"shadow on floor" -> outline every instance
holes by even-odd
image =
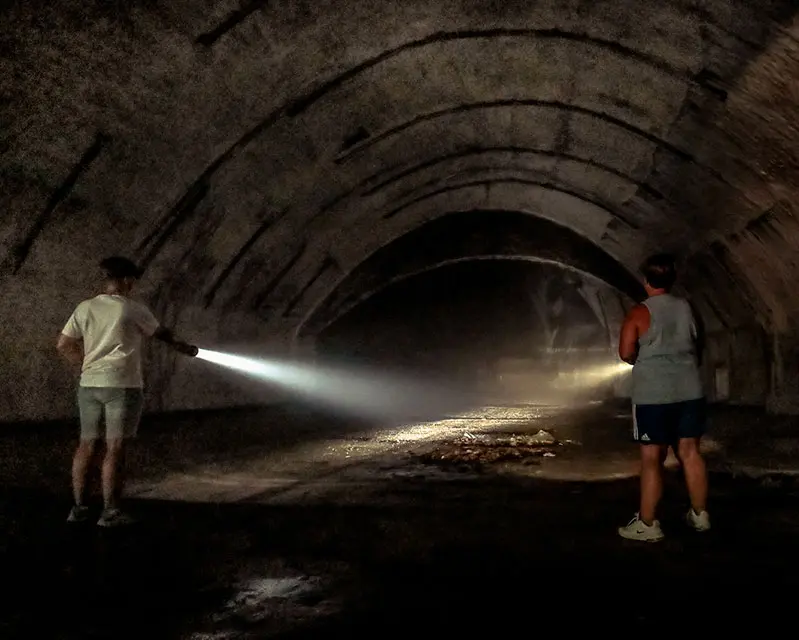
[[[644,545],[619,540],[614,532],[635,506],[636,481],[568,484],[492,476],[459,483],[391,482],[381,490],[405,498],[388,506],[293,505],[277,507],[251,504],[210,505],[147,501],[134,504],[144,520],[130,529],[107,531],[91,525],[69,526],[64,523],[63,503],[47,493],[5,489],[0,495],[0,544],[4,581],[10,592],[0,603],[0,638],[196,638],[323,637],[341,634],[365,637],[435,633],[446,637],[547,627],[561,632],[579,628],[627,633],[671,625],[726,628],[767,615],[771,623],[793,616],[778,603],[799,587],[799,499],[797,495],[726,477],[713,478],[714,530],[704,536],[690,532],[680,523],[685,499],[676,474],[671,474],[662,518],[668,537],[662,544]],[[290,604],[257,603],[258,612],[219,614],[243,580],[287,575],[314,576],[323,582],[316,594]]]

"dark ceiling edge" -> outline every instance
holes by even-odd
[[[285,318],[289,316],[300,302],[311,287],[316,282],[329,270],[337,265],[336,260],[328,254],[317,269],[290,301],[284,310],[282,316]]]
[[[210,30],[199,35],[195,39],[195,43],[207,47],[211,47],[225,35],[236,28],[245,21],[253,14],[259,10],[267,7],[271,0],[248,0],[241,3],[240,7],[231,11],[223,20]]]
[[[207,48],[211,48],[224,36],[232,32],[258,11],[268,7],[270,0],[242,0],[240,7],[229,12],[227,16],[215,26],[195,37],[194,42]],[[762,44],[748,39],[735,32],[729,30],[716,21],[710,11],[704,9],[690,2],[685,9],[706,24],[716,28],[756,51],[762,51]],[[779,22],[782,16],[774,16],[767,14],[770,19]]]
[[[12,248],[5,264],[0,267],[0,272],[9,271],[13,274],[17,274],[24,264],[37,239],[47,225],[58,206],[67,198],[82,175],[86,172],[102,151],[112,141],[110,136],[101,131],[96,134],[90,146],[86,149],[60,185],[54,190],[43,209],[36,218],[22,239]]]
[[[333,89],[358,74],[406,51],[439,43],[460,40],[515,38],[538,39],[551,39],[569,41],[592,45],[652,67],[688,83],[699,85],[687,69],[681,69],[658,57],[626,46],[614,41],[592,37],[585,34],[556,29],[490,29],[484,30],[439,31],[423,38],[406,43],[385,51],[353,67],[327,82],[305,96],[296,100],[286,114],[293,117],[303,112],[314,102]]]
[[[482,101],[462,104],[421,114],[409,120],[405,121],[369,138],[336,157],[335,162],[341,164],[362,153],[374,145],[420,124],[456,114],[493,109],[514,108],[546,108],[579,114],[622,129],[648,141],[676,156],[681,160],[697,164],[692,155],[667,141],[624,120],[589,108],[553,100],[531,99],[502,99],[504,100]]]
[[[190,189],[186,191],[178,202],[173,206],[162,220],[161,224],[139,244],[138,252],[144,252],[139,261],[140,266],[144,268],[148,267],[160,250],[168,241],[171,236],[194,212],[210,190],[210,184],[207,179],[201,178],[192,185]]]
[[[383,281],[378,285],[347,305],[336,311],[334,316],[319,327],[312,327],[313,334],[305,329],[311,326],[317,308],[311,310],[295,332],[295,338],[299,340],[318,335],[328,327],[348,313],[382,291],[400,282],[449,265],[465,262],[489,260],[531,262],[547,264],[579,273],[584,276],[598,281],[632,300],[637,299],[632,293],[624,290],[591,272],[557,260],[529,255],[482,254],[481,255],[446,259],[423,268],[405,273],[394,279]]]
[[[407,207],[440,194],[440,192],[452,191],[473,186],[486,186],[497,183],[525,184],[565,194],[584,201],[601,209],[630,228],[636,230],[640,227],[603,203],[592,199],[578,192],[560,187],[555,184],[530,180],[514,179],[491,179],[456,185],[449,188],[426,194],[383,215],[384,219],[392,217]],[[256,243],[257,239],[252,237],[244,243],[231,262],[224,268],[206,296],[206,309],[210,306],[219,289],[232,272],[234,268]],[[260,309],[268,295],[295,264],[300,255],[295,255],[279,273],[266,292],[259,295],[255,307]],[[312,219],[314,219],[343,200],[359,188],[355,187],[344,194],[335,198],[324,206],[320,210]],[[270,225],[265,225],[264,229],[260,228],[255,232],[259,237]]]
[[[733,192],[739,193],[744,199],[747,195],[738,187],[730,182],[717,170],[709,165],[698,162],[694,156],[661,138],[613,116],[586,108],[559,102],[534,99],[510,99],[507,100],[488,101],[464,104],[423,114],[384,131],[339,155],[334,161],[339,164],[349,161],[353,156],[364,152],[374,145],[388,138],[399,134],[419,124],[458,113],[495,108],[551,108],[561,111],[569,111],[590,117],[625,130],[648,141],[657,147],[677,157],[680,161],[688,163],[707,173]]]
[[[514,166],[499,166],[486,164],[481,166],[475,166],[449,175],[445,178],[432,178],[410,189],[406,190],[396,198],[392,199],[390,203],[401,202],[417,193],[424,193],[426,189],[439,186],[443,182],[447,186],[458,186],[457,180],[465,180],[469,182],[481,181],[512,182],[517,180],[547,190],[556,191],[601,208],[632,230],[640,230],[640,224],[627,218],[625,214],[618,212],[616,203],[606,202],[604,197],[596,199],[592,191],[576,187],[570,179],[559,180],[557,176],[549,172]],[[400,208],[406,206],[402,204]]]
[[[675,68],[664,60],[611,41],[590,37],[583,34],[551,29],[497,29],[493,30],[470,30],[450,32],[436,32],[427,37],[406,43],[380,53],[348,69],[301,96],[281,105],[252,127],[213,160],[187,188],[183,195],[178,198],[177,204],[169,209],[155,226],[155,230],[139,243],[140,252],[157,236],[172,233],[184,220],[177,215],[189,193],[196,192],[202,182],[209,182],[214,173],[240,149],[245,146],[283,117],[297,117],[310,108],[314,103],[359,74],[407,51],[442,42],[473,39],[516,38],[547,38],[581,42],[599,47],[639,61],[690,83],[696,83],[688,71]],[[147,260],[151,261],[155,256],[148,253]],[[157,243],[159,247],[166,243],[165,239]]]
[[[489,187],[495,184],[516,184],[537,187],[567,195],[588,203],[605,211],[612,217],[620,221],[632,229],[640,228],[604,204],[575,191],[560,187],[556,184],[519,178],[498,178],[492,179],[478,180],[444,187],[419,196],[384,214],[382,219],[390,219],[409,207],[439,195],[468,188],[485,186]]]
[[[534,212],[523,210],[502,210],[477,208],[475,209],[456,209],[448,211],[444,216],[453,216],[461,214],[484,214],[489,215],[493,212],[513,213],[534,218],[547,224],[559,227],[565,231],[579,237],[592,245],[599,251],[607,256],[618,268],[623,280],[627,280],[629,286],[636,290],[625,291],[626,287],[618,286],[599,276],[593,276],[634,299],[640,300],[645,297],[645,293],[635,273],[622,263],[619,259],[597,243],[561,223],[553,221]],[[294,337],[298,336],[303,327],[309,323],[339,286],[358,268],[366,261],[388,246],[384,244],[370,253],[367,258],[351,269],[343,273],[341,280],[325,295],[313,303],[308,311],[303,316]],[[399,240],[403,236],[397,236],[392,242]]]
[[[470,148],[462,151],[436,156],[423,162],[404,169],[395,174],[396,167],[390,168],[374,174],[360,183],[358,187],[362,188],[387,173],[391,175],[370,187],[365,188],[363,195],[368,196],[408,176],[444,162],[473,156],[504,153],[520,155],[536,155],[564,160],[592,167],[611,174],[628,182],[645,191],[658,200],[665,200],[664,195],[654,188],[613,167],[589,158],[585,158],[561,151],[544,149],[539,149],[532,147],[498,146],[492,147]]]
[[[303,239],[298,248],[294,251],[289,259],[266,284],[266,285],[256,297],[252,305],[253,310],[259,310],[263,308],[268,298],[283,279],[299,261],[305,253],[308,246],[307,239]]]
[[[266,219],[258,225],[258,226],[250,236],[241,246],[234,256],[227,263],[217,277],[208,288],[204,298],[204,308],[208,309],[213,302],[219,289],[243,258],[264,234],[277,222],[283,217],[288,210],[288,206],[275,215],[271,216],[267,215]]]

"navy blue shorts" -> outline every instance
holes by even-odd
[[[683,438],[698,438],[705,434],[706,426],[706,403],[705,398],[667,404],[655,404],[633,405],[633,435],[635,440],[642,444],[675,445]]]

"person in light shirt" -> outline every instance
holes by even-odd
[[[72,480],[74,503],[68,517],[68,522],[83,522],[89,518],[90,512],[85,502],[86,477],[99,440],[105,440],[105,453],[102,465],[103,510],[97,524],[106,528],[134,521],[120,506],[124,480],[125,443],[136,436],[143,407],[142,351],[144,338],[156,338],[182,354],[196,356],[198,348],[174,338],[173,332],[160,324],[146,305],[131,298],[131,293],[143,270],[124,257],[108,257],[99,264],[105,275],[103,293],[79,303],[62,330],[57,342],[57,350],[69,362],[80,367],[80,379],[77,396],[80,419],[80,440],[73,459]]]

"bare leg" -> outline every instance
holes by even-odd
[[[708,483],[706,466],[699,449],[699,438],[682,438],[679,442],[679,458],[682,465],[686,483],[692,507],[695,513],[698,514],[705,510],[707,506]]]
[[[106,451],[102,467],[102,488],[104,504],[106,509],[116,508],[121,497],[122,493],[124,478],[124,441],[121,437],[106,440]]]
[[[74,501],[77,506],[84,506],[85,498],[86,483],[89,467],[92,461],[96,444],[96,440],[93,439],[80,441],[74,455],[72,469],[72,484]]]
[[[669,448],[658,445],[641,445],[641,491],[639,517],[645,524],[651,525],[655,519],[656,510],[661,497],[663,488],[662,467],[665,453]]]

